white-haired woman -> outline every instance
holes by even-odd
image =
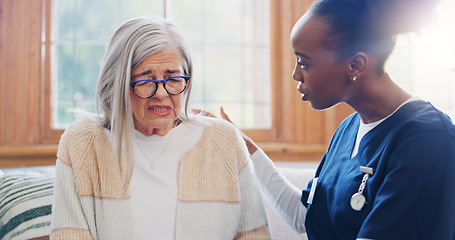
[[[249,154],[238,131],[227,122],[199,116],[188,117],[187,104],[192,82],[192,65],[190,53],[180,32],[175,25],[163,18],[147,16],[129,20],[118,29],[111,40],[98,82],[97,103],[102,112],[75,122],[67,128],[60,141],[58,153],[51,239],[216,239],[269,239],[266,217],[249,159]]]

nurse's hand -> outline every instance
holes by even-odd
[[[250,154],[251,155],[259,149],[255,142],[241,131],[240,131],[246,143],[246,145]],[[217,117],[212,114],[208,112],[204,111],[200,109],[192,109],[192,112],[196,114],[200,114],[206,116],[213,117]],[[220,113],[223,119],[235,125],[224,111],[223,107],[220,107]]]

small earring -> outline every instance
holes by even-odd
[[[355,77],[354,75],[352,78],[352,81],[356,81],[357,79],[356,75]]]

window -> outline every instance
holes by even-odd
[[[140,15],[166,15],[183,31],[190,44],[194,63],[193,78],[193,88],[190,100],[190,107],[201,108],[216,113],[222,104],[235,122],[242,128],[255,128],[270,129],[272,124],[271,112],[270,71],[270,12],[269,1],[259,0],[201,1],[175,0],[171,1],[155,0],[140,0],[132,1],[122,0],[106,1],[74,0],[68,1],[54,0],[53,13],[53,38],[51,58],[53,62],[52,75],[53,98],[52,119],[54,128],[63,128],[74,120],[72,114],[65,110],[75,107],[94,112],[94,99],[97,79],[101,62],[104,56],[108,42],[116,29],[126,20]]]

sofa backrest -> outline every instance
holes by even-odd
[[[51,223],[52,199],[55,170],[54,166],[47,166],[45,167],[21,168],[4,170],[0,172],[0,240],[16,240],[32,239],[38,237],[50,235]]]

